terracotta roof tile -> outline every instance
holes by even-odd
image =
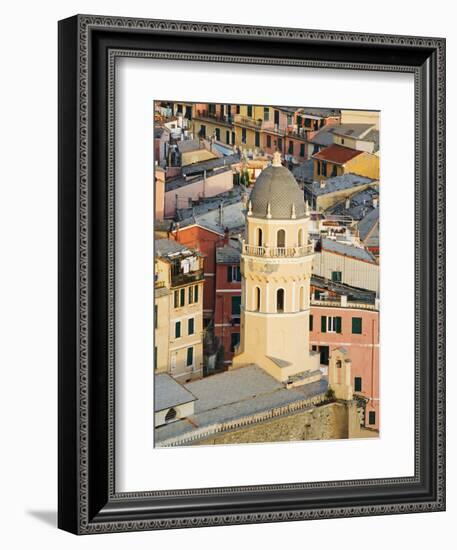
[[[314,159],[322,160],[331,162],[335,164],[343,164],[361,154],[363,152],[335,144],[330,146],[323,149],[314,155],[313,156]]]

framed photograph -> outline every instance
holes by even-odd
[[[445,354],[444,329],[445,39],[79,15],[59,21],[59,528],[80,534],[437,511],[445,510]]]

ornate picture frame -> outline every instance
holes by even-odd
[[[445,510],[445,284],[444,261],[445,239],[445,39],[433,38],[157,20],[78,15],[59,22],[59,500],[58,527],[77,534],[175,528],[436,511]],[[414,74],[415,158],[415,475],[407,477],[207,488],[127,493],[116,492],[114,477],[114,362],[115,271],[114,266],[114,98],[115,64],[116,57],[146,57],[165,60],[208,61],[374,71]]]

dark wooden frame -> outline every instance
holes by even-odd
[[[444,231],[445,39],[169,21],[148,20],[78,15],[59,22],[59,514],[59,528],[80,534],[148,529],[171,528],[445,510],[444,297]],[[114,314],[113,225],[114,200],[113,151],[114,136],[113,105],[114,60],[119,55],[259,64],[290,65],[415,73],[415,172],[416,298],[415,475],[409,478],[377,479],[211,489],[116,493],[114,486],[113,319]]]

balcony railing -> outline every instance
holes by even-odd
[[[205,110],[198,110],[194,116],[194,118],[198,119],[202,119],[208,120],[212,122],[218,122],[226,124],[232,124],[232,116],[228,115],[222,115],[218,113]]]
[[[243,243],[243,253],[248,255],[275,258],[287,258],[307,256],[313,253],[313,246],[312,244],[301,246],[281,247],[256,246]]]
[[[234,117],[234,123],[239,125],[251,127],[257,129],[261,129],[262,127],[262,120],[260,119],[256,119],[242,115],[238,114],[237,113]]]
[[[190,283],[199,281],[204,279],[203,269],[196,271],[189,271],[188,273],[172,274],[171,278],[172,286],[178,286]]]
[[[375,311],[379,310],[379,302],[372,303],[364,302],[359,302],[346,300],[339,298],[321,298],[319,299],[311,299],[310,302],[312,306],[333,307],[340,307],[354,309],[363,309],[368,310]]]

